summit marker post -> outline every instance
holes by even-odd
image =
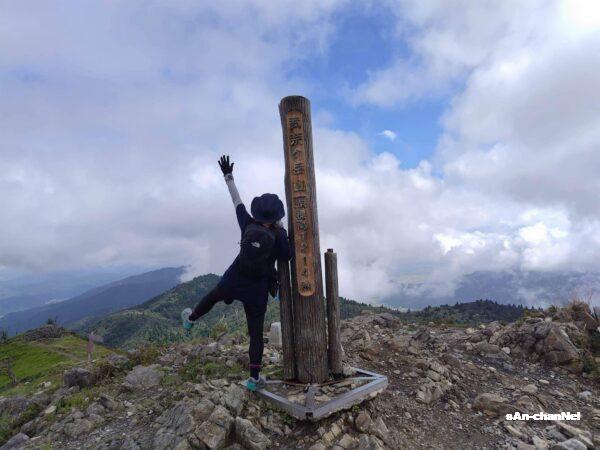
[[[311,117],[309,100],[300,96],[288,96],[281,100],[279,107],[283,136],[285,163],[285,183],[290,240],[294,242],[295,257],[290,263],[293,322],[293,341],[295,370],[298,381],[305,383],[320,383],[326,380],[329,374],[327,351],[327,333],[325,315],[317,208]]]

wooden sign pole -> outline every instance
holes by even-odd
[[[297,377],[298,381],[305,383],[319,383],[328,379],[327,340],[318,225],[316,187],[313,155],[310,104],[309,100],[300,96],[290,96],[282,99],[279,106],[284,142],[285,168],[285,181],[289,232],[295,248],[295,256],[291,263],[291,286],[293,309],[294,347]]]

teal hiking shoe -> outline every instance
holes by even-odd
[[[195,323],[189,320],[189,316],[192,314],[192,310],[189,308],[185,308],[181,313],[182,326],[186,331],[190,331],[192,328],[194,324]]]
[[[248,390],[253,392],[263,388],[266,386],[266,380],[263,376],[259,376],[259,379],[255,379],[251,377],[246,380],[246,387]]]

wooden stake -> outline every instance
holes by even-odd
[[[285,180],[289,233],[295,247],[295,257],[291,263],[291,288],[293,303],[294,338],[297,378],[302,383],[319,383],[325,381],[328,377],[327,344],[320,252],[315,175],[313,155],[310,104],[309,100],[299,95],[282,98],[279,107],[283,133],[285,162],[286,163]]]
[[[343,372],[343,367],[342,363],[343,353],[340,334],[340,311],[338,287],[337,259],[337,255],[332,249],[328,249],[324,256],[325,266],[325,282],[327,305],[328,344],[328,354],[329,368],[332,374],[340,376]]]
[[[292,298],[290,280],[290,270],[288,261],[278,260],[277,263],[279,282],[280,316],[282,336],[283,364],[283,378],[286,380],[293,380],[297,377],[295,360],[294,339],[293,315]]]

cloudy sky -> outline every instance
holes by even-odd
[[[373,301],[394,293],[401,281],[418,277],[434,282],[448,282],[475,270],[523,269],[548,270],[598,270],[600,243],[600,2],[588,1],[443,0],[350,2],[341,0],[213,1],[0,1],[0,267],[5,271],[44,271],[129,264],[151,266],[191,264],[195,273],[222,273],[237,252],[238,233],[232,205],[216,161],[221,153],[232,155],[237,184],[245,202],[266,191],[283,195],[283,152],[277,105],[281,97],[298,93],[312,100],[322,250],[332,246],[339,254],[341,294]]]

